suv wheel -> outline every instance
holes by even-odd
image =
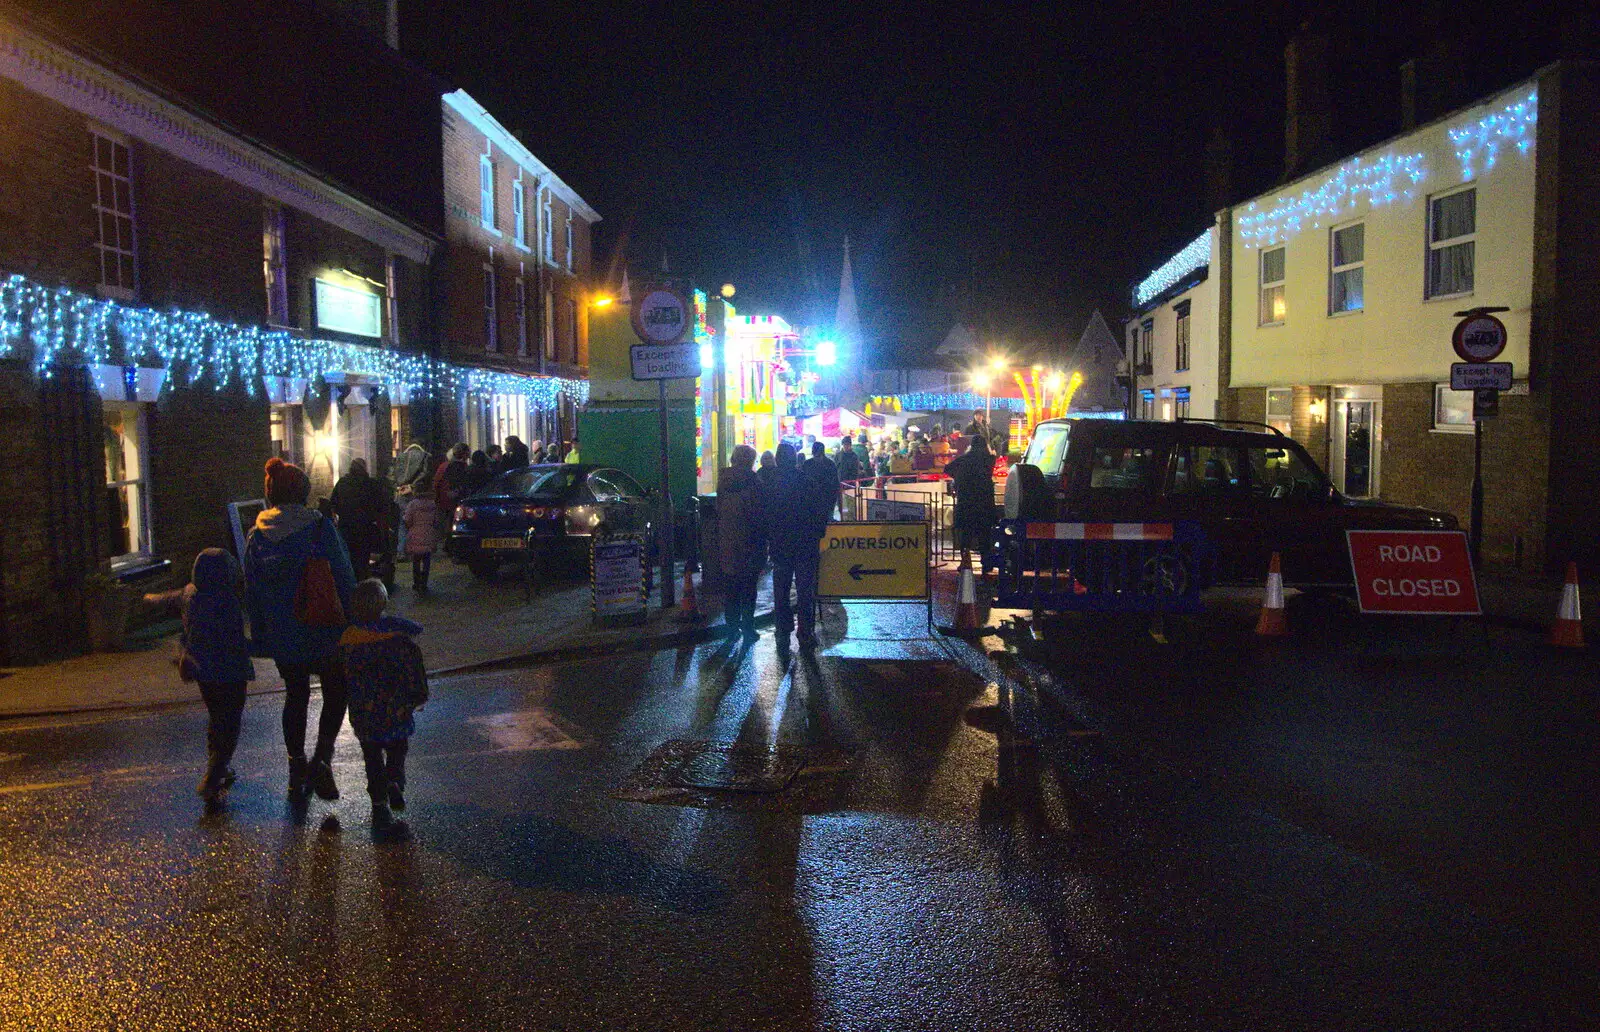
[[[1181,556],[1166,554],[1149,557],[1142,566],[1139,585],[1139,594],[1147,596],[1178,596],[1186,593],[1189,583],[1188,563]]]

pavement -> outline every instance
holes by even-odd
[[[677,609],[659,608],[659,584],[655,585],[645,625],[599,629],[592,619],[590,586],[583,579],[547,575],[537,583],[530,603],[523,583],[508,573],[491,584],[473,579],[467,568],[440,557],[434,566],[428,595],[418,595],[409,588],[409,570],[401,570],[389,611],[424,625],[418,641],[431,674],[489,666],[554,660],[571,655],[666,647],[720,633],[721,598],[707,594],[701,598],[697,618],[688,619]],[[131,638],[124,652],[92,654],[37,666],[0,669],[0,717],[184,704],[198,699],[197,689],[177,677],[177,621],[168,621]],[[257,659],[250,694],[279,693],[284,687],[271,660]],[[771,611],[770,577],[764,577],[758,592],[758,617]],[[682,586],[681,563],[674,591]]]

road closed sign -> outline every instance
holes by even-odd
[[[877,521],[829,523],[821,541],[817,596],[825,598],[908,600],[928,598],[929,524],[922,522]]]
[[[1481,611],[1466,535],[1461,531],[1374,531],[1348,530],[1346,535],[1362,613],[1426,615],[1479,615]]]

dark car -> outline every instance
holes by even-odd
[[[1238,582],[1261,583],[1272,552],[1280,553],[1285,583],[1306,587],[1351,587],[1346,529],[1402,530],[1456,529],[1458,523],[1452,514],[1342,497],[1298,442],[1267,426],[1190,420],[1171,422],[1084,420],[1067,418],[1040,423],[1021,463],[1013,469],[1006,486],[1005,509],[1007,518],[1059,522],[1196,522],[1209,542],[1207,568],[1195,570],[1200,583]]]
[[[634,533],[648,536],[652,526],[652,499],[632,477],[618,469],[590,464],[548,464],[530,466],[502,474],[462,501],[453,514],[452,532],[445,545],[448,556],[469,566],[476,577],[491,578],[503,562],[523,562],[528,532],[533,531],[534,558],[575,559],[586,557],[592,535]]]

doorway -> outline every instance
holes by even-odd
[[[1345,495],[1352,498],[1376,498],[1380,491],[1381,418],[1381,401],[1366,399],[1337,398],[1333,401],[1331,472],[1336,487]]]

